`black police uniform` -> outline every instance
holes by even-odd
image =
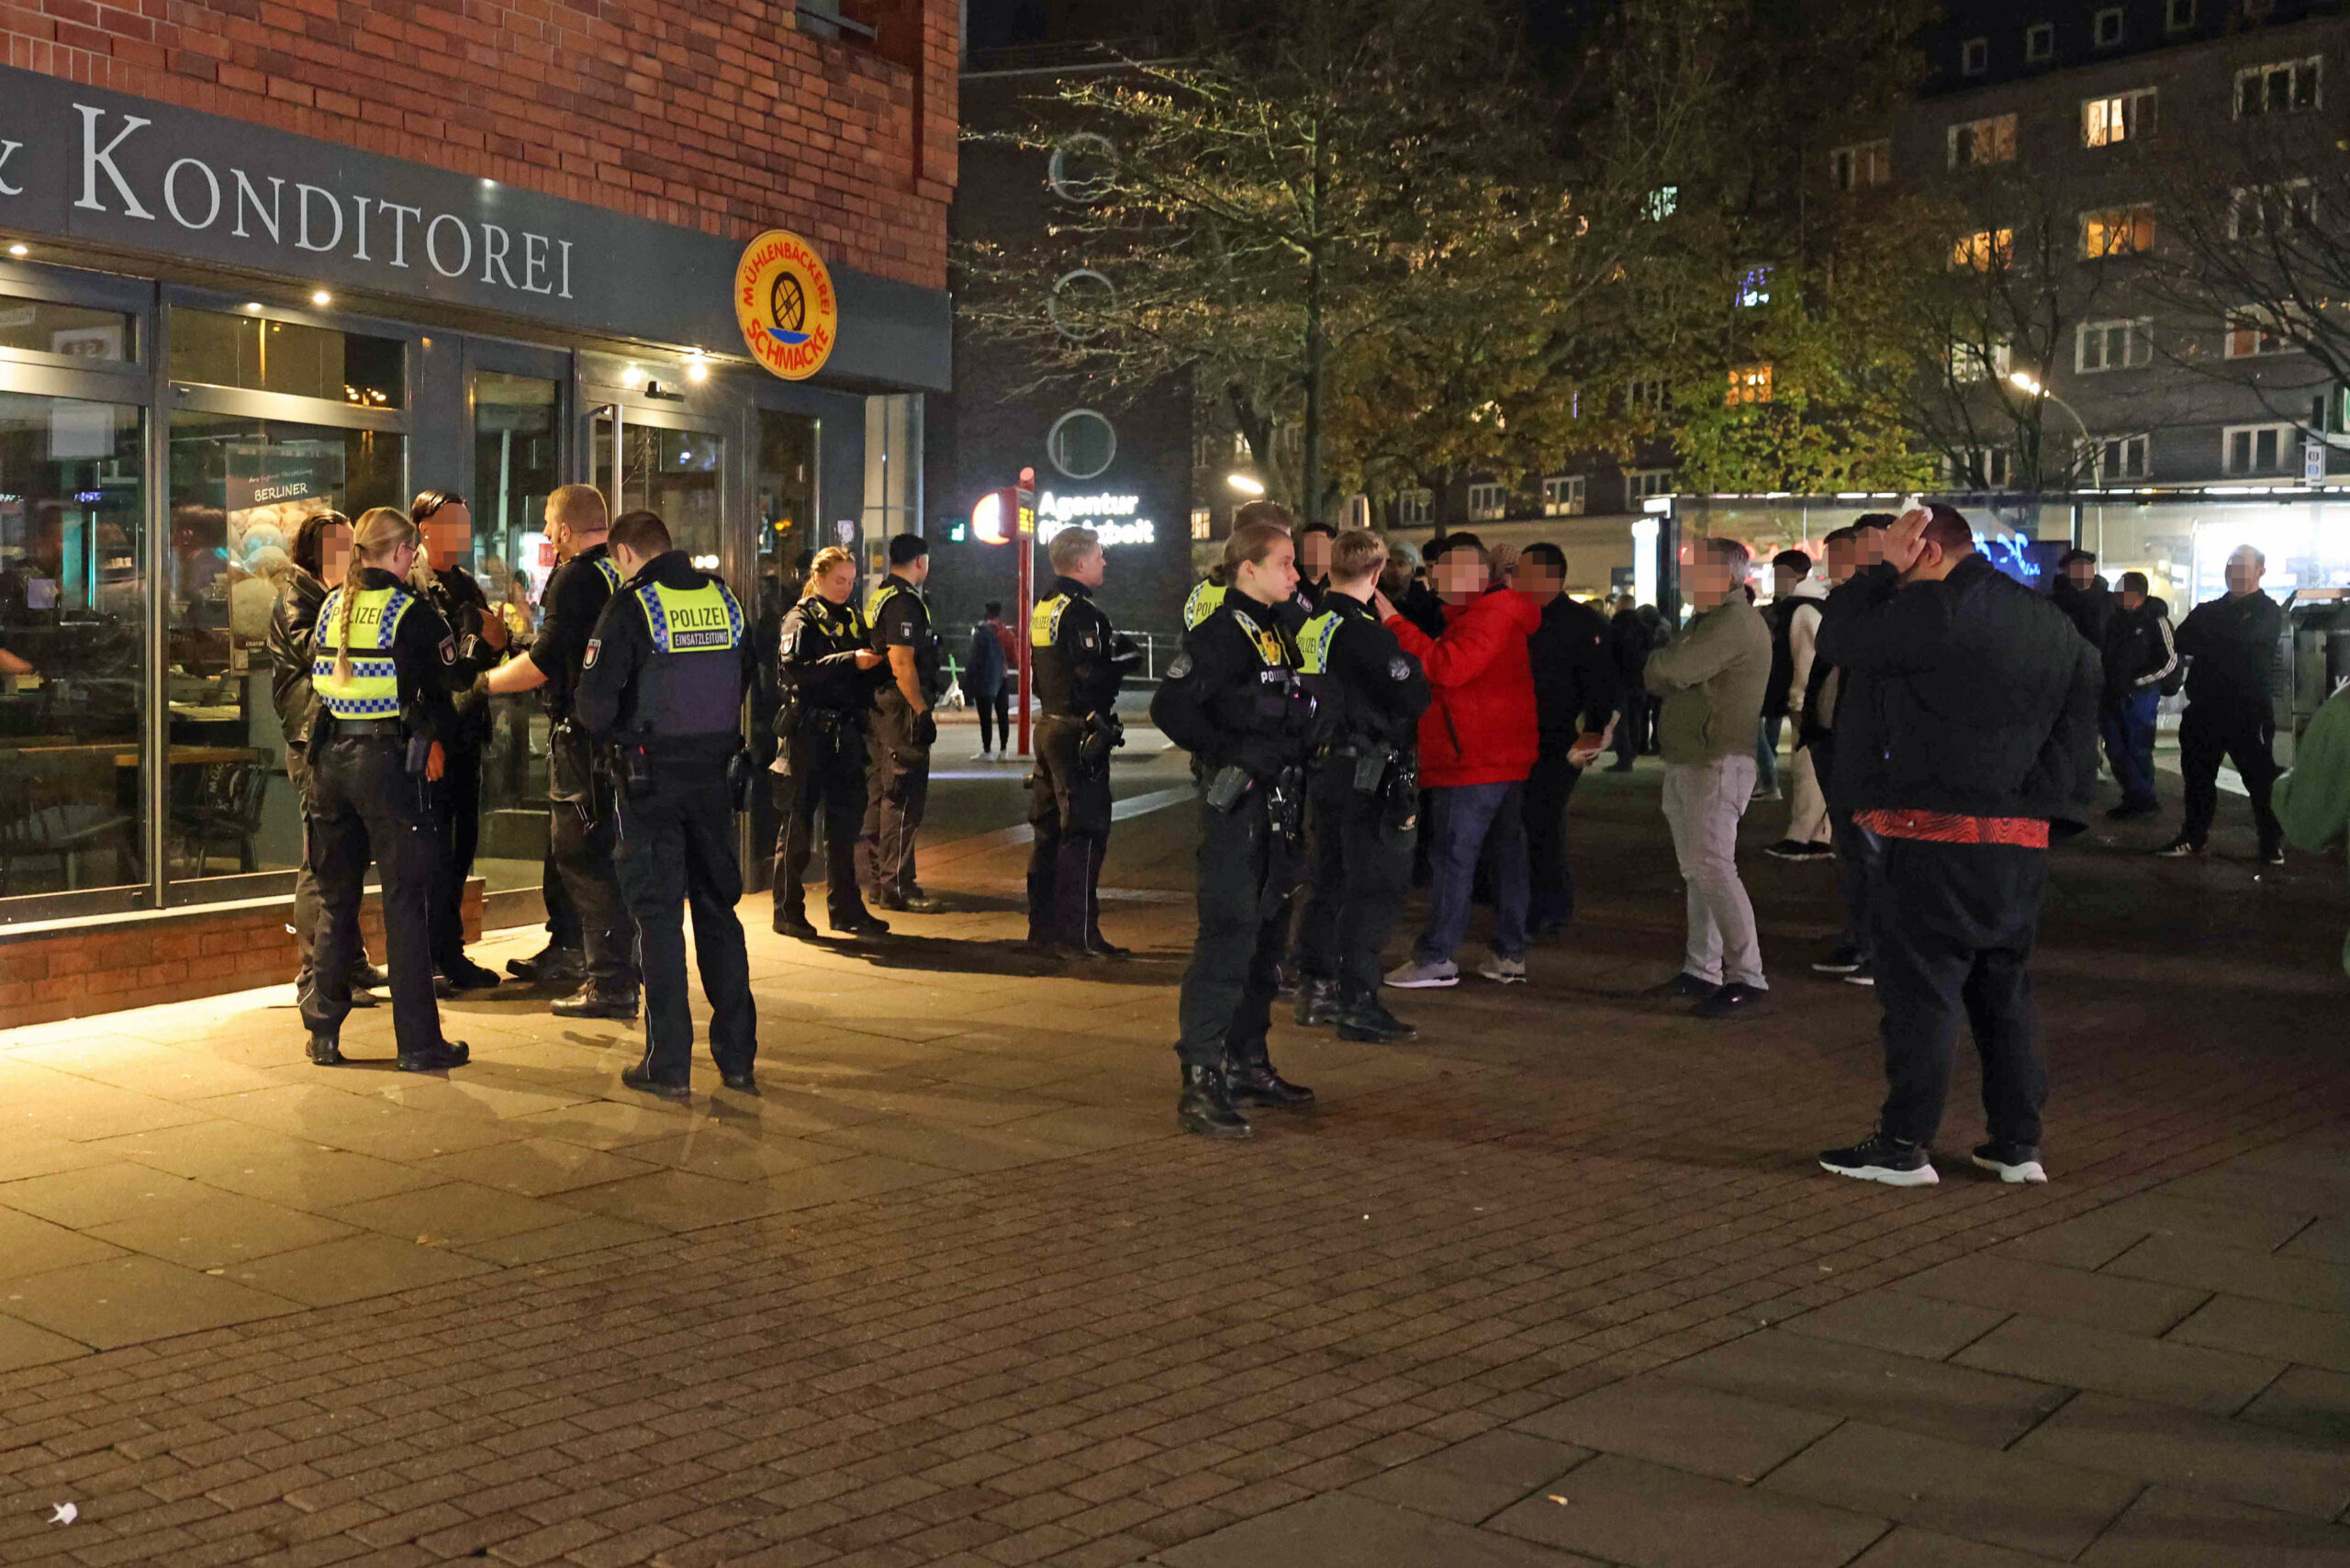
[[[1117,634],[1084,584],[1058,576],[1032,611],[1030,635],[1033,680],[1041,709],[1034,734],[1035,761],[1029,816],[1035,834],[1027,877],[1029,941],[1115,957],[1125,952],[1104,940],[1100,926],[1098,884],[1111,827],[1110,753],[1124,741],[1115,708],[1122,679],[1141,656],[1131,639]]]
[[[1311,872],[1295,947],[1301,980],[1296,1011],[1301,1024],[1337,1023],[1345,1037],[1394,1041],[1414,1036],[1379,1005],[1379,957],[1408,891],[1417,807],[1416,726],[1431,698],[1425,673],[1367,602],[1327,589],[1300,640],[1304,679],[1316,699],[1315,758],[1307,790]]]
[[[1303,809],[1303,775],[1314,723],[1314,700],[1301,683],[1295,643],[1279,625],[1273,610],[1234,589],[1214,614],[1189,632],[1151,703],[1152,719],[1165,734],[1194,755],[1205,777],[1197,880],[1199,926],[1193,958],[1181,988],[1179,1055],[1185,1078],[1179,1115],[1186,1128],[1215,1136],[1246,1136],[1248,1126],[1233,1104],[1311,1105],[1312,1092],[1281,1079],[1268,1059],[1267,1036],[1298,864]]]
[[[867,726],[877,686],[888,674],[886,666],[860,668],[856,655],[869,648],[867,629],[858,609],[810,594],[785,614],[778,634],[778,670],[779,700],[774,724],[780,745],[771,784],[777,820],[774,928],[780,934],[811,935],[805,915],[804,877],[811,853],[816,814],[824,813],[828,860],[828,924],[852,935],[878,935],[888,930],[864,905],[856,873],[856,850],[866,801]]]
[[[611,780],[596,767],[587,733],[573,718],[573,704],[594,627],[621,581],[605,544],[576,554],[556,569],[544,590],[545,617],[528,656],[546,677],[546,703],[554,726],[550,743],[551,852],[579,924],[588,972],[584,993],[559,1005],[595,1016],[634,1017],[640,978],[633,953],[635,934],[612,868],[613,798]]]
[[[322,581],[297,566],[284,573],[265,642],[271,666],[273,702],[285,740],[285,765],[306,818],[312,787],[307,745],[319,710],[312,682],[318,615],[329,591]],[[297,994],[308,986],[320,907],[319,886],[306,857],[297,869],[288,930],[296,937],[297,955]],[[372,1007],[376,1000],[362,987],[382,983],[383,977],[371,971],[363,943],[357,951],[353,978],[352,1004]],[[0,627],[0,648],[5,648],[5,629]]]
[[[481,822],[484,756],[491,733],[492,711],[487,694],[471,689],[471,678],[499,662],[479,637],[483,619],[494,613],[476,580],[460,566],[435,572],[420,586],[422,596],[443,619],[457,637],[457,673],[468,688],[456,695],[456,730],[444,739],[445,772],[435,801],[442,852],[431,907],[432,961],[435,970],[465,990],[497,985],[498,976],[472,963],[464,955],[462,911],[463,890],[476,857]]]
[[[444,622],[390,572],[358,566],[321,607],[314,637],[313,685],[321,704],[308,744],[311,784],[306,810],[307,857],[319,884],[320,907],[310,980],[298,998],[314,1063],[340,1064],[339,1031],[351,1005],[351,974],[359,952],[359,910],[368,863],[379,867],[398,1067],[405,1070],[437,1070],[464,1063],[468,1048],[442,1038],[431,979],[429,905],[440,855],[431,785],[424,777],[429,745],[456,727],[449,688],[458,660],[454,637]],[[342,595],[364,593],[366,610],[349,626],[350,681],[334,676],[335,651],[342,645]],[[338,686],[361,694],[338,696]]]
[[[721,579],[693,568],[685,552],[671,550],[655,557],[605,606],[588,646],[576,703],[576,715],[602,748],[616,789],[613,868],[640,936],[645,999],[646,1056],[626,1082],[681,1097],[688,1082],[693,1035],[686,986],[683,906],[691,911],[697,964],[712,1012],[710,1050],[728,1087],[751,1088],[756,1024],[744,936],[734,908],[743,893],[728,769],[742,747],[741,715],[755,655],[741,606]]]
[[[919,896],[914,839],[924,813],[936,722],[931,711],[916,714],[892,678],[880,687],[870,723],[867,806],[856,854],[860,879],[884,907],[903,908]],[[890,647],[910,648],[913,655],[918,686],[926,705],[934,704],[944,689],[939,646],[927,607],[918,589],[892,572],[875,594],[870,616],[872,646],[886,656]]]

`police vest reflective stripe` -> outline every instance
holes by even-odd
[[[1298,633],[1302,674],[1320,676],[1327,672],[1329,651],[1342,619],[1336,611],[1326,611],[1310,618]]]
[[[1060,623],[1070,601],[1067,595],[1058,595],[1035,604],[1029,627],[1032,648],[1049,648],[1056,643]]]
[[[903,584],[894,581],[886,581],[868,597],[865,617],[869,624],[878,624],[882,612],[891,599],[900,593],[910,591]]]
[[[391,655],[399,623],[415,602],[414,594],[400,588],[365,589],[356,596],[347,633],[341,616],[344,588],[336,588],[322,604],[315,635],[313,687],[322,707],[335,718],[344,720],[394,718],[399,714],[397,666]],[[338,679],[335,673],[337,650],[352,647],[349,678]],[[375,656],[359,656],[357,650],[370,650]]]
[[[1204,580],[1195,586],[1187,598],[1183,610],[1183,618],[1186,628],[1195,627],[1206,620],[1222,603],[1227,592],[1226,586],[1209,580]]]
[[[610,593],[617,594],[623,586],[623,579],[616,565],[608,557],[597,557],[592,564],[605,579]]]
[[[644,614],[655,648],[662,654],[732,650],[742,644],[744,620],[739,603],[723,585],[711,579],[699,588],[680,589],[655,583],[640,586],[634,594]]]
[[[1290,668],[1283,646],[1277,633],[1260,626],[1248,613],[1236,607],[1232,610],[1233,619],[1249,636],[1263,664],[1269,667]]]

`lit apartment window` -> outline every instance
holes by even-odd
[[[2248,306],[2231,314],[2226,329],[2224,353],[2228,359],[2252,358],[2298,352],[2300,346],[2296,337],[2288,332],[2285,322],[2274,308],[2264,306]]]
[[[2083,145],[2097,148],[2140,140],[2154,132],[2156,122],[2156,91],[2151,87],[2083,101]]]
[[[1741,308],[1756,308],[1769,304],[1771,297],[1771,283],[1774,268],[1766,263],[1747,268],[1740,276],[1735,297],[1735,303]]]
[[[2086,259],[2098,259],[2150,252],[2155,237],[2153,204],[2139,203],[2122,207],[2089,211],[2081,215],[2081,255]]]
[[[2026,28],[2024,41],[2024,56],[2027,63],[2042,63],[2053,57],[2053,27],[2052,23],[2035,23]]]
[[[1213,537],[1213,514],[1209,508],[1193,508],[1191,513],[1191,538],[1194,541],[1210,541]]]
[[[1953,169],[1974,167],[2011,161],[2015,158],[2016,115],[2009,113],[1950,126],[1947,135],[1948,166]]]
[[[2013,230],[2007,227],[1993,230],[1987,230],[1963,236],[1953,244],[1949,264],[1953,269],[1968,268],[1986,273],[1996,265],[2005,267],[2012,262]]]
[[[2092,24],[2092,38],[2097,48],[2116,48],[2124,40],[2123,12],[2120,7],[2109,7],[2096,12]]]
[[[2311,180],[2302,179],[2265,186],[2238,188],[2232,193],[2229,226],[2232,240],[2256,241],[2314,226],[2316,194]]]
[[[2240,118],[2314,108],[2320,105],[2320,57],[2246,67],[2236,73],[2235,113]]]
[[[1542,510],[1545,517],[1582,516],[1585,510],[1585,476],[1551,476],[1542,478]]]
[[[2152,362],[2152,319],[2133,319],[2082,322],[2076,330],[2076,372],[2086,374],[2140,367]]]
[[[1646,499],[1672,494],[1673,490],[1672,470],[1667,469],[1637,469],[1625,471],[1627,507],[1637,510]]]
[[[1727,406],[1768,402],[1772,399],[1773,366],[1766,364],[1735,368],[1728,372]]]
[[[1830,155],[1831,185],[1840,192],[1882,186],[1891,183],[1891,144],[1888,139],[1834,149]]]
[[[1961,73],[1969,76],[1982,75],[1988,70],[1988,39],[1978,38],[1964,41],[1961,50]]]
[[[1394,501],[1395,521],[1398,526],[1420,525],[1428,522],[1431,514],[1433,497],[1429,490],[1424,488],[1399,491]]]
[[[2288,423],[2226,427],[2222,432],[2224,473],[2232,476],[2281,473],[2287,463],[2298,456],[2295,440],[2296,427]]]
[[[2076,443],[2076,473],[2089,482],[2101,485],[2148,478],[2150,472],[2149,458],[2150,438],[2145,432],[2091,439],[2085,447]]]
[[[2005,377],[2011,368],[2011,347],[2009,341],[2003,338],[1986,343],[1954,340],[1949,351],[1949,363],[1953,381],[1963,386]]]
[[[2165,17],[2165,30],[2174,33],[2187,30],[2194,26],[2197,16],[2196,0],[2166,0]]]
[[[1507,490],[1505,485],[1495,482],[1478,482],[1468,487],[1468,510],[1471,520],[1483,521],[1498,521],[1505,516],[1507,509]]]

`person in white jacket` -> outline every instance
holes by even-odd
[[[1773,561],[1775,597],[1772,615],[1775,655],[1783,645],[1788,682],[1784,698],[1789,729],[1801,736],[1804,702],[1813,666],[1815,644],[1827,590],[1809,556],[1799,549],[1781,552]],[[1827,860],[1834,857],[1833,836],[1826,802],[1809,748],[1797,748],[1790,769],[1789,823],[1786,834],[1766,852],[1776,857],[1793,860]]]

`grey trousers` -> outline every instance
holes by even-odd
[[[1734,864],[1739,823],[1753,793],[1757,768],[1754,756],[1746,753],[1698,764],[1666,764],[1662,802],[1686,890],[1686,948],[1684,971],[1712,983],[1740,983],[1766,989],[1752,908]]]

